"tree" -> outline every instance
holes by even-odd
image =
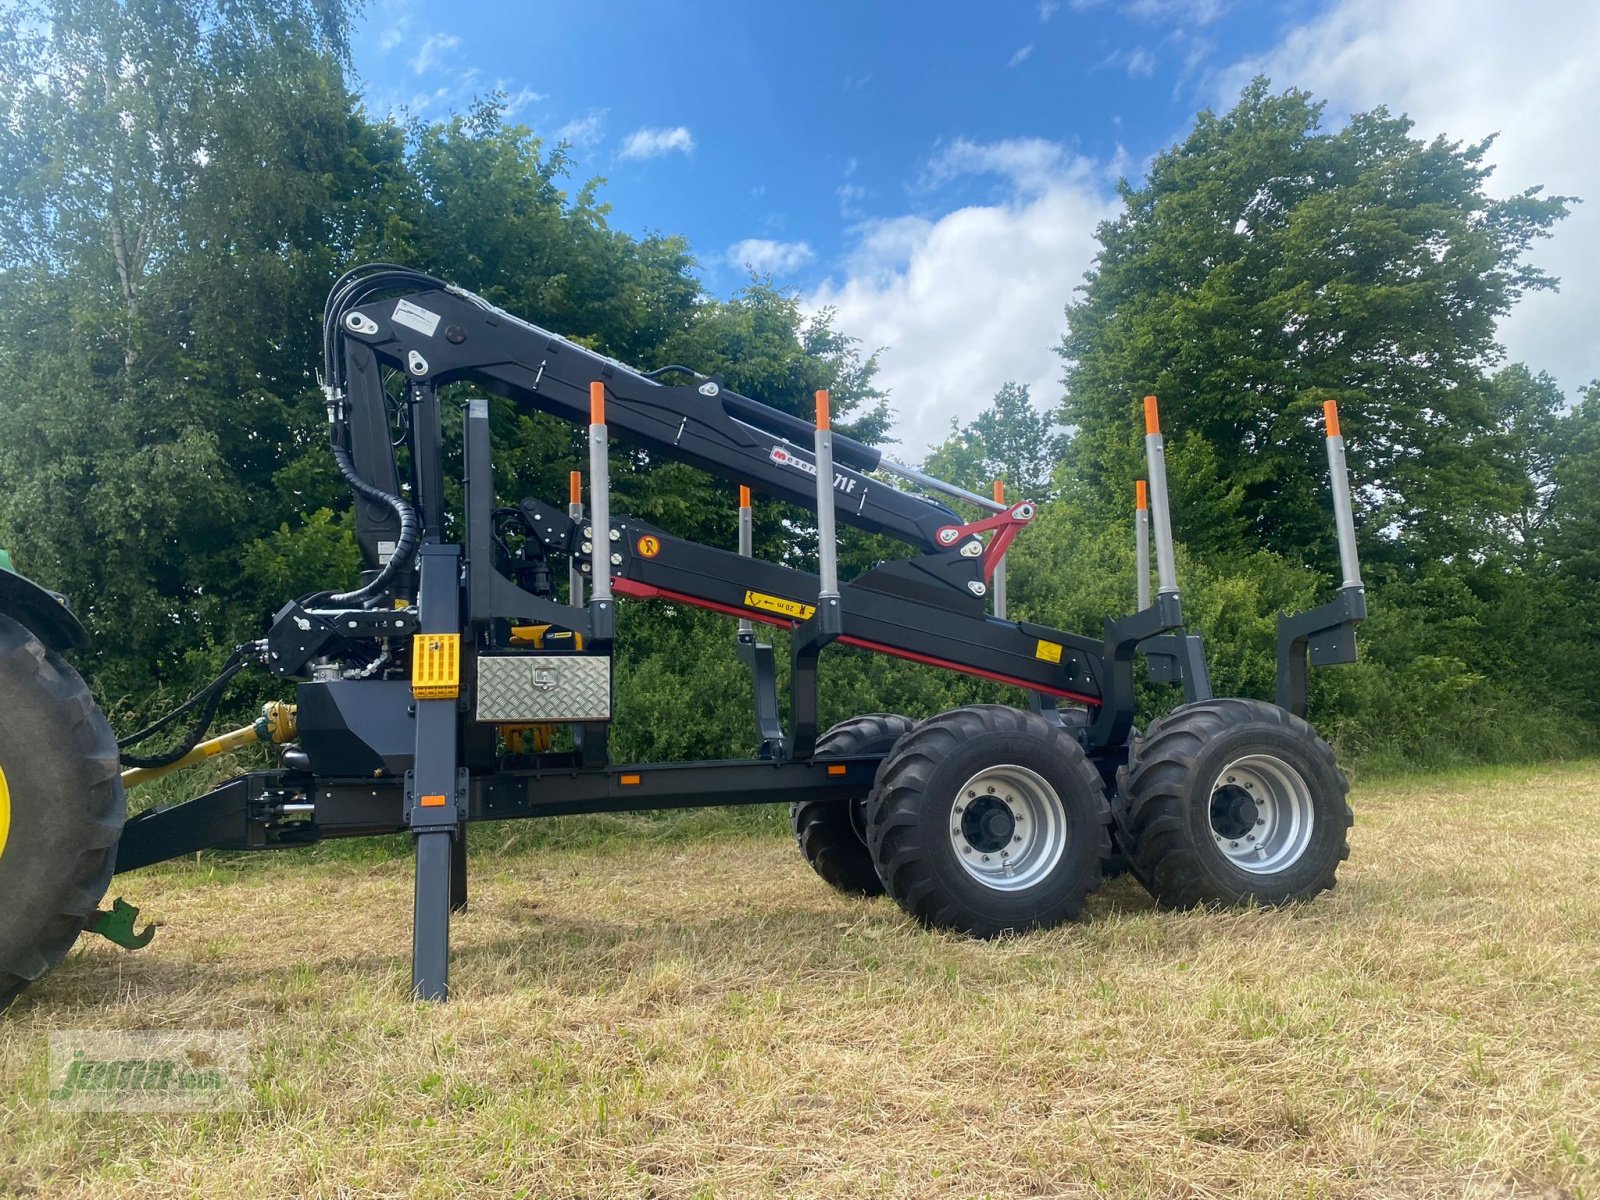
[[[1322,105],[1298,89],[1275,94],[1258,78],[1224,116],[1202,111],[1184,142],[1158,156],[1142,184],[1121,183],[1122,213],[1099,228],[1100,254],[1067,318],[1064,423],[1075,430],[1068,451],[1071,483],[1087,498],[1118,497],[1143,468],[1138,398],[1152,392],[1164,400],[1176,528],[1198,548],[1238,551],[1264,544],[1332,560],[1317,416],[1324,398],[1342,404],[1367,551],[1397,563],[1472,553],[1489,526],[1521,502],[1498,485],[1496,396],[1484,373],[1502,354],[1494,339],[1496,322],[1522,294],[1555,281],[1523,260],[1528,246],[1566,212],[1568,200],[1532,188],[1500,201],[1485,194],[1487,140],[1473,144],[1412,138],[1410,121],[1379,107],[1332,132],[1321,129]]]
[[[1008,381],[999,388],[992,401],[972,422],[962,427],[953,419],[947,440],[932,451],[923,465],[930,473],[986,495],[993,480],[1003,480],[1012,499],[1047,500],[1052,492],[1052,480],[1061,453],[1062,439],[1054,430],[1054,422],[1031,403],[1028,386]]]
[[[0,533],[26,565],[70,592],[91,628],[108,636],[100,673],[112,691],[146,691],[152,675],[181,686],[209,670],[224,645],[256,631],[259,613],[237,566],[245,546],[295,514],[298,498],[274,487],[274,474],[321,423],[308,386],[317,333],[309,320],[346,242],[375,219],[359,200],[385,169],[386,135],[352,119],[353,98],[344,85],[349,14],[343,5],[315,0],[56,0],[10,7],[0,29],[0,385],[15,399],[0,418]]]

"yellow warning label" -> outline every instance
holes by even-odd
[[[743,602],[745,606],[779,614],[799,620],[809,620],[815,612],[815,607],[784,598],[747,590]]]
[[[660,554],[661,546],[659,539],[651,535],[644,535],[638,539],[636,547],[639,554],[646,558],[652,558]]]
[[[1059,664],[1062,658],[1063,648],[1061,644],[1041,639],[1037,643],[1035,654],[1037,659]]]

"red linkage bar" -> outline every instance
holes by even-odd
[[[1036,515],[1037,509],[1032,502],[1024,501],[1013,505],[1007,511],[973,522],[956,526],[946,526],[939,529],[937,535],[940,544],[947,547],[953,546],[968,536],[994,531],[994,536],[987,545],[984,553],[983,574],[986,582],[992,579],[995,570],[1018,533]]]

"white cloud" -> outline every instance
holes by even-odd
[[[812,247],[806,242],[783,242],[769,239],[749,238],[736,243],[728,250],[728,262],[736,268],[746,268],[761,273],[782,273],[794,270],[808,262],[815,256]]]
[[[1226,0],[1127,0],[1115,6],[1122,16],[1172,29],[1211,24],[1223,16],[1229,6]],[[1071,0],[1071,8],[1079,13],[1104,7],[1106,0]]]
[[[840,207],[840,215],[847,220],[857,219],[864,215],[858,203],[866,198],[867,190],[859,185],[845,183],[836,188],[836,193]]]
[[[1595,314],[1600,311],[1600,155],[1594,149],[1594,131],[1600,127],[1600,90],[1594,87],[1593,63],[1600,58],[1600,8],[1588,0],[1528,0],[1511,6],[1500,0],[1457,0],[1446,13],[1434,0],[1342,0],[1316,20],[1292,30],[1275,50],[1217,76],[1216,103],[1231,107],[1240,86],[1258,71],[1272,76],[1275,86],[1299,85],[1328,100],[1337,112],[1363,111],[1382,103],[1415,119],[1417,136],[1473,141],[1498,131],[1500,136],[1488,155],[1497,168],[1486,184],[1492,194],[1509,195],[1539,183],[1552,193],[1586,198],[1529,257],[1563,279],[1560,294],[1538,293],[1523,300],[1500,327],[1511,358],[1551,372],[1570,393],[1600,374],[1600,342],[1593,337]]]
[[[584,148],[593,145],[601,139],[607,110],[597,110],[567,122],[556,131],[555,138],[556,142],[566,142],[578,148]]]
[[[1154,72],[1156,65],[1156,60],[1153,54],[1141,45],[1128,55],[1125,65],[1125,69],[1129,77],[1133,79],[1149,78]]]
[[[368,23],[370,27],[382,27],[378,40],[380,53],[386,55],[406,40],[414,23],[417,0],[378,0],[371,8]]]
[[[880,361],[880,382],[891,390],[902,457],[917,459],[945,436],[951,417],[971,420],[1007,379],[1028,384],[1042,409],[1052,406],[1060,394],[1061,363],[1053,348],[1064,330],[1063,309],[1093,258],[1095,226],[1114,211],[1113,177],[1103,166],[1072,156],[1060,145],[1033,138],[983,144],[962,139],[939,150],[928,169],[928,180],[949,180],[963,173],[995,173],[1009,181],[1008,195],[997,204],[962,208],[938,218],[910,215],[864,224],[838,279],[831,278],[804,299],[808,308],[835,307],[839,326],[871,347],[887,347]]]
[[[528,88],[521,88],[513,92],[505,81],[499,81],[496,85],[497,90],[504,93],[504,111],[507,119],[513,119],[523,110],[548,98],[545,94],[540,93]]]
[[[1008,63],[1008,68],[1015,68],[1030,57],[1035,47],[1035,42],[1029,42],[1013,53]]]
[[[1039,22],[1043,24],[1048,22],[1059,9],[1060,5],[1059,0],[1040,0],[1037,9]]]
[[[692,134],[685,126],[668,128],[640,128],[627,136],[620,152],[621,159],[648,159],[674,152],[690,153],[694,148],[695,144]]]
[[[1067,155],[1063,145],[1041,138],[1018,138],[989,143],[977,143],[965,138],[959,138],[938,150],[928,163],[920,186],[924,189],[937,188],[964,174],[996,174],[1008,179],[1019,191],[1036,192],[1051,186],[1060,177]]]
[[[425,38],[421,44],[416,55],[409,61],[414,73],[421,75],[442,65],[446,53],[460,47],[461,40],[457,35],[434,33]]]
[[[379,42],[380,53],[387,54],[405,39],[412,22],[412,17],[407,14],[399,17],[380,35]]]
[[[1228,8],[1224,0],[1132,0],[1121,8],[1130,17],[1153,23],[1185,25],[1204,25],[1216,22]]]

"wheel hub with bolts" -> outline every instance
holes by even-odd
[[[1068,829],[1065,808],[1055,789],[1038,773],[1015,764],[1000,764],[975,774],[957,792],[951,803],[949,827],[951,845],[964,872],[985,886],[1000,891],[1017,891],[1030,887],[1049,874],[1059,862],[1067,844]]]
[[[1302,857],[1310,843],[1314,826],[1313,806],[1309,786],[1298,770],[1277,756],[1255,753],[1230,762],[1219,774],[1212,786],[1209,804],[1210,835],[1218,848],[1232,865],[1250,874],[1269,874],[1286,870]]]

